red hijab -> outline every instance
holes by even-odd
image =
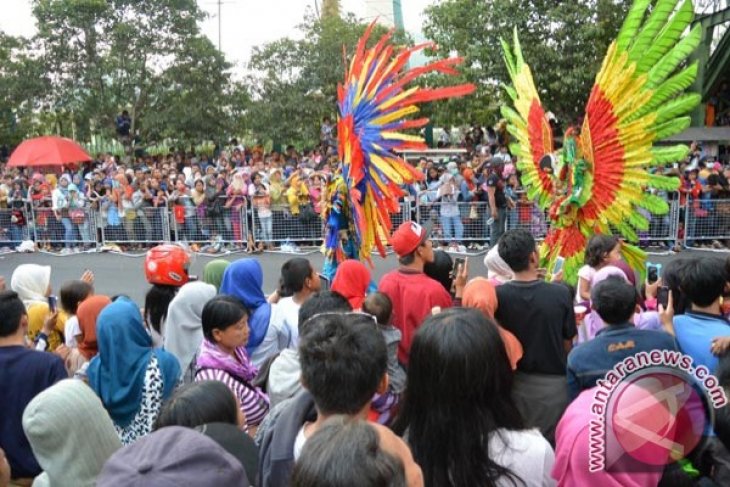
[[[332,283],[331,289],[341,294],[347,299],[354,310],[361,309],[371,280],[371,272],[362,262],[355,260],[346,260],[339,265]]]
[[[77,316],[82,335],[82,339],[78,346],[79,350],[86,359],[90,360],[98,353],[96,331],[96,325],[97,319],[103,308],[111,303],[111,299],[103,295],[94,295],[84,300],[78,307],[77,312]]]

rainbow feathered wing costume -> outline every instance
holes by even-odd
[[[682,160],[688,153],[687,146],[656,146],[657,142],[690,126],[689,112],[700,102],[700,95],[685,92],[697,76],[697,62],[686,66],[684,62],[700,42],[701,28],[698,24],[685,34],[694,17],[692,0],[684,0],[678,8],[678,0],[658,0],[647,16],[650,0],[635,0],[617,37],[610,46],[591,92],[582,126],[566,132],[562,150],[558,152],[553,145],[553,135],[537,92],[529,66],[524,61],[516,31],[512,50],[503,40],[504,55],[513,85],[506,88],[515,108],[504,107],[502,113],[509,123],[509,130],[516,140],[511,150],[520,157],[518,165],[529,197],[549,213],[551,229],[541,249],[541,256],[546,267],[551,268],[559,255],[565,259],[564,278],[569,283],[577,282],[577,272],[583,263],[586,241],[594,234],[619,234],[628,242],[637,242],[637,231],[647,231],[650,221],[638,211],[642,208],[653,214],[666,214],[669,206],[665,200],[651,193],[650,189],[673,191],[679,187],[679,179],[652,174],[651,168]],[[645,254],[635,246],[625,243],[623,247],[624,258],[635,269],[643,270]]]
[[[434,88],[413,87],[411,83],[426,73],[457,74],[455,66],[462,62],[461,58],[444,59],[408,70],[408,62],[412,54],[426,48],[436,48],[432,43],[420,44],[410,48],[399,49],[390,44],[392,31],[385,35],[371,48],[366,47],[375,22],[364,33],[346,70],[344,83],[338,86],[338,131],[339,155],[343,163],[342,172],[328,185],[327,198],[328,203],[323,215],[327,227],[324,248],[328,258],[325,265],[325,274],[332,274],[337,263],[348,257],[369,261],[374,248],[384,257],[386,244],[391,233],[390,215],[400,211],[399,198],[406,195],[402,187],[423,178],[422,174],[397,154],[401,151],[426,149],[426,144],[420,136],[401,133],[402,130],[420,128],[428,124],[428,118],[406,119],[419,111],[418,104],[431,101],[470,94],[476,89],[472,84]]]

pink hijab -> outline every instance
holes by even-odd
[[[592,388],[584,391],[569,405],[557,425],[556,435],[555,461],[551,474],[552,478],[556,480],[560,486],[630,487],[641,487],[656,486],[661,478],[663,467],[654,467],[656,471],[649,471],[653,467],[645,466],[639,471],[629,471],[630,469],[615,469],[620,471],[600,471],[591,473],[588,469],[590,458],[590,421],[594,418],[591,409],[596,388]]]

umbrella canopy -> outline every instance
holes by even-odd
[[[59,166],[92,160],[88,153],[77,143],[71,139],[54,136],[42,136],[35,138],[26,140],[19,145],[12,153],[8,163],[8,167],[18,167]]]

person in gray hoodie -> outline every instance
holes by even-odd
[[[80,380],[67,379],[57,383],[39,394],[28,404],[23,414],[22,425],[38,463],[44,470],[33,482],[34,487],[59,486],[92,487],[96,485],[96,479],[106,461],[122,446],[111,419],[94,391]]]

